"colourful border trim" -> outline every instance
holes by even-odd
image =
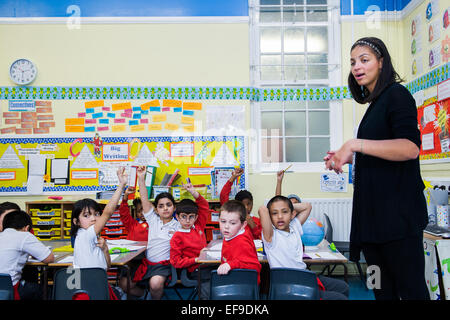
[[[0,87],[0,100],[27,99],[76,100],[108,99],[125,100],[166,99],[205,100],[239,100],[262,101],[321,101],[346,99],[352,97],[348,86],[309,88],[296,89],[290,88],[272,88],[268,89],[249,87],[129,87],[113,87],[109,86],[97,87],[39,87],[18,86],[14,87]],[[405,87],[413,94],[418,91],[434,86],[449,78],[450,63],[447,63],[406,84]]]

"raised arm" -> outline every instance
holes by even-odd
[[[273,229],[269,211],[267,207],[265,206],[261,206],[258,210],[258,212],[260,219],[262,229],[262,233],[264,238],[267,242],[271,242],[273,234]]]
[[[150,210],[154,208],[153,204],[149,201],[147,188],[145,184],[146,166],[139,166],[137,170],[137,171],[139,190],[141,201],[144,214],[145,213],[149,212]]]
[[[294,209],[297,213],[296,217],[303,226],[304,223],[308,218],[311,212],[312,208],[312,207],[311,203],[307,202],[303,202],[299,203],[293,203]]]
[[[120,167],[117,171],[117,175],[119,180],[119,184],[116,189],[112,197],[105,207],[101,216],[97,220],[94,226],[94,229],[97,235],[100,233],[115,210],[118,204],[120,198],[127,182],[128,176],[125,172],[125,167]]]
[[[231,176],[224,186],[223,187],[220,193],[220,204],[222,205],[229,200],[229,193],[231,192],[231,188],[234,182],[237,178],[243,174],[244,170],[241,168],[235,168]]]
[[[277,182],[276,187],[275,196],[283,194],[282,193],[282,183],[284,175],[284,170],[281,170],[277,172]]]
[[[194,198],[198,207],[198,217],[196,223],[200,228],[204,229],[206,225],[206,221],[208,220],[208,216],[210,215],[211,210],[210,210],[208,201],[201,196],[198,191],[196,191],[192,184],[188,183],[183,185],[183,188],[189,192]]]

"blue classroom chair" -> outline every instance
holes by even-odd
[[[270,272],[269,300],[319,300],[319,289],[316,274],[308,270],[302,270],[286,268],[272,268]]]
[[[4,273],[0,274],[0,300],[14,300],[14,290],[13,288],[11,276],[8,274],[2,274]]]
[[[90,300],[109,300],[109,291],[107,274],[105,270],[101,268],[73,268],[64,268],[57,271],[54,276],[54,283],[52,295],[53,300],[71,300],[76,293],[84,292],[88,295]]]
[[[233,269],[226,275],[218,275],[216,270],[211,271],[210,292],[210,300],[259,300],[259,287],[257,282],[258,274],[256,270],[244,269]]]

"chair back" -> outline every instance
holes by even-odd
[[[0,300],[14,300],[14,290],[13,288],[11,276],[9,274],[5,274],[1,273],[0,276]]]
[[[81,290],[89,295],[90,300],[109,300],[109,291],[107,274],[105,270],[101,268],[76,268],[70,267],[68,268],[64,268],[57,271],[54,276],[53,299],[56,300],[72,300],[73,296]]]
[[[183,286],[188,287],[196,287],[198,284],[198,280],[189,278],[188,275],[187,268],[182,268],[181,271],[180,279]],[[197,271],[200,272],[200,271],[201,270]]]
[[[274,268],[270,270],[270,275],[269,300],[319,300],[319,289],[316,274],[308,270],[302,270],[286,268]]]
[[[259,287],[257,282],[258,274],[256,270],[244,269],[234,269],[229,271],[229,273],[225,275],[218,275],[216,270],[211,271],[210,292],[210,300],[259,300]]]
[[[330,243],[333,242],[333,229],[330,218],[329,217],[326,213],[323,213],[324,218],[325,222],[325,234],[324,238]]]

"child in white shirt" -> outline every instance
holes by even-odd
[[[268,202],[267,207],[261,206],[258,212],[261,220],[262,228],[262,239],[270,268],[291,268],[303,270],[306,269],[306,265],[303,261],[303,245],[301,239],[301,235],[303,234],[302,225],[309,217],[312,207],[310,203],[305,202],[293,204],[289,199],[281,195],[277,195]],[[320,297],[325,300],[344,300],[348,299],[348,285],[343,281],[323,276],[319,276],[318,283],[322,284],[326,291],[320,291]]]
[[[44,263],[50,263],[54,261],[54,254],[32,234],[29,231],[32,225],[31,217],[25,212],[20,210],[16,210],[8,213],[4,218],[3,223],[3,230],[0,234],[0,273],[10,274],[14,288],[14,296],[15,300],[22,299],[40,299],[42,294],[38,285],[31,283],[25,283],[21,281],[22,271],[30,255],[36,259]]]
[[[118,168],[117,174],[119,179],[119,184],[114,194],[104,209],[102,214],[100,205],[94,199],[83,199],[75,202],[72,214],[72,220],[71,235],[75,237],[74,246],[74,260],[73,265],[77,268],[102,268],[106,270],[110,267],[111,263],[108,247],[105,240],[99,236],[102,230],[116,208],[121,195],[129,177],[125,173],[125,168]],[[113,294],[110,298],[115,298]]]

